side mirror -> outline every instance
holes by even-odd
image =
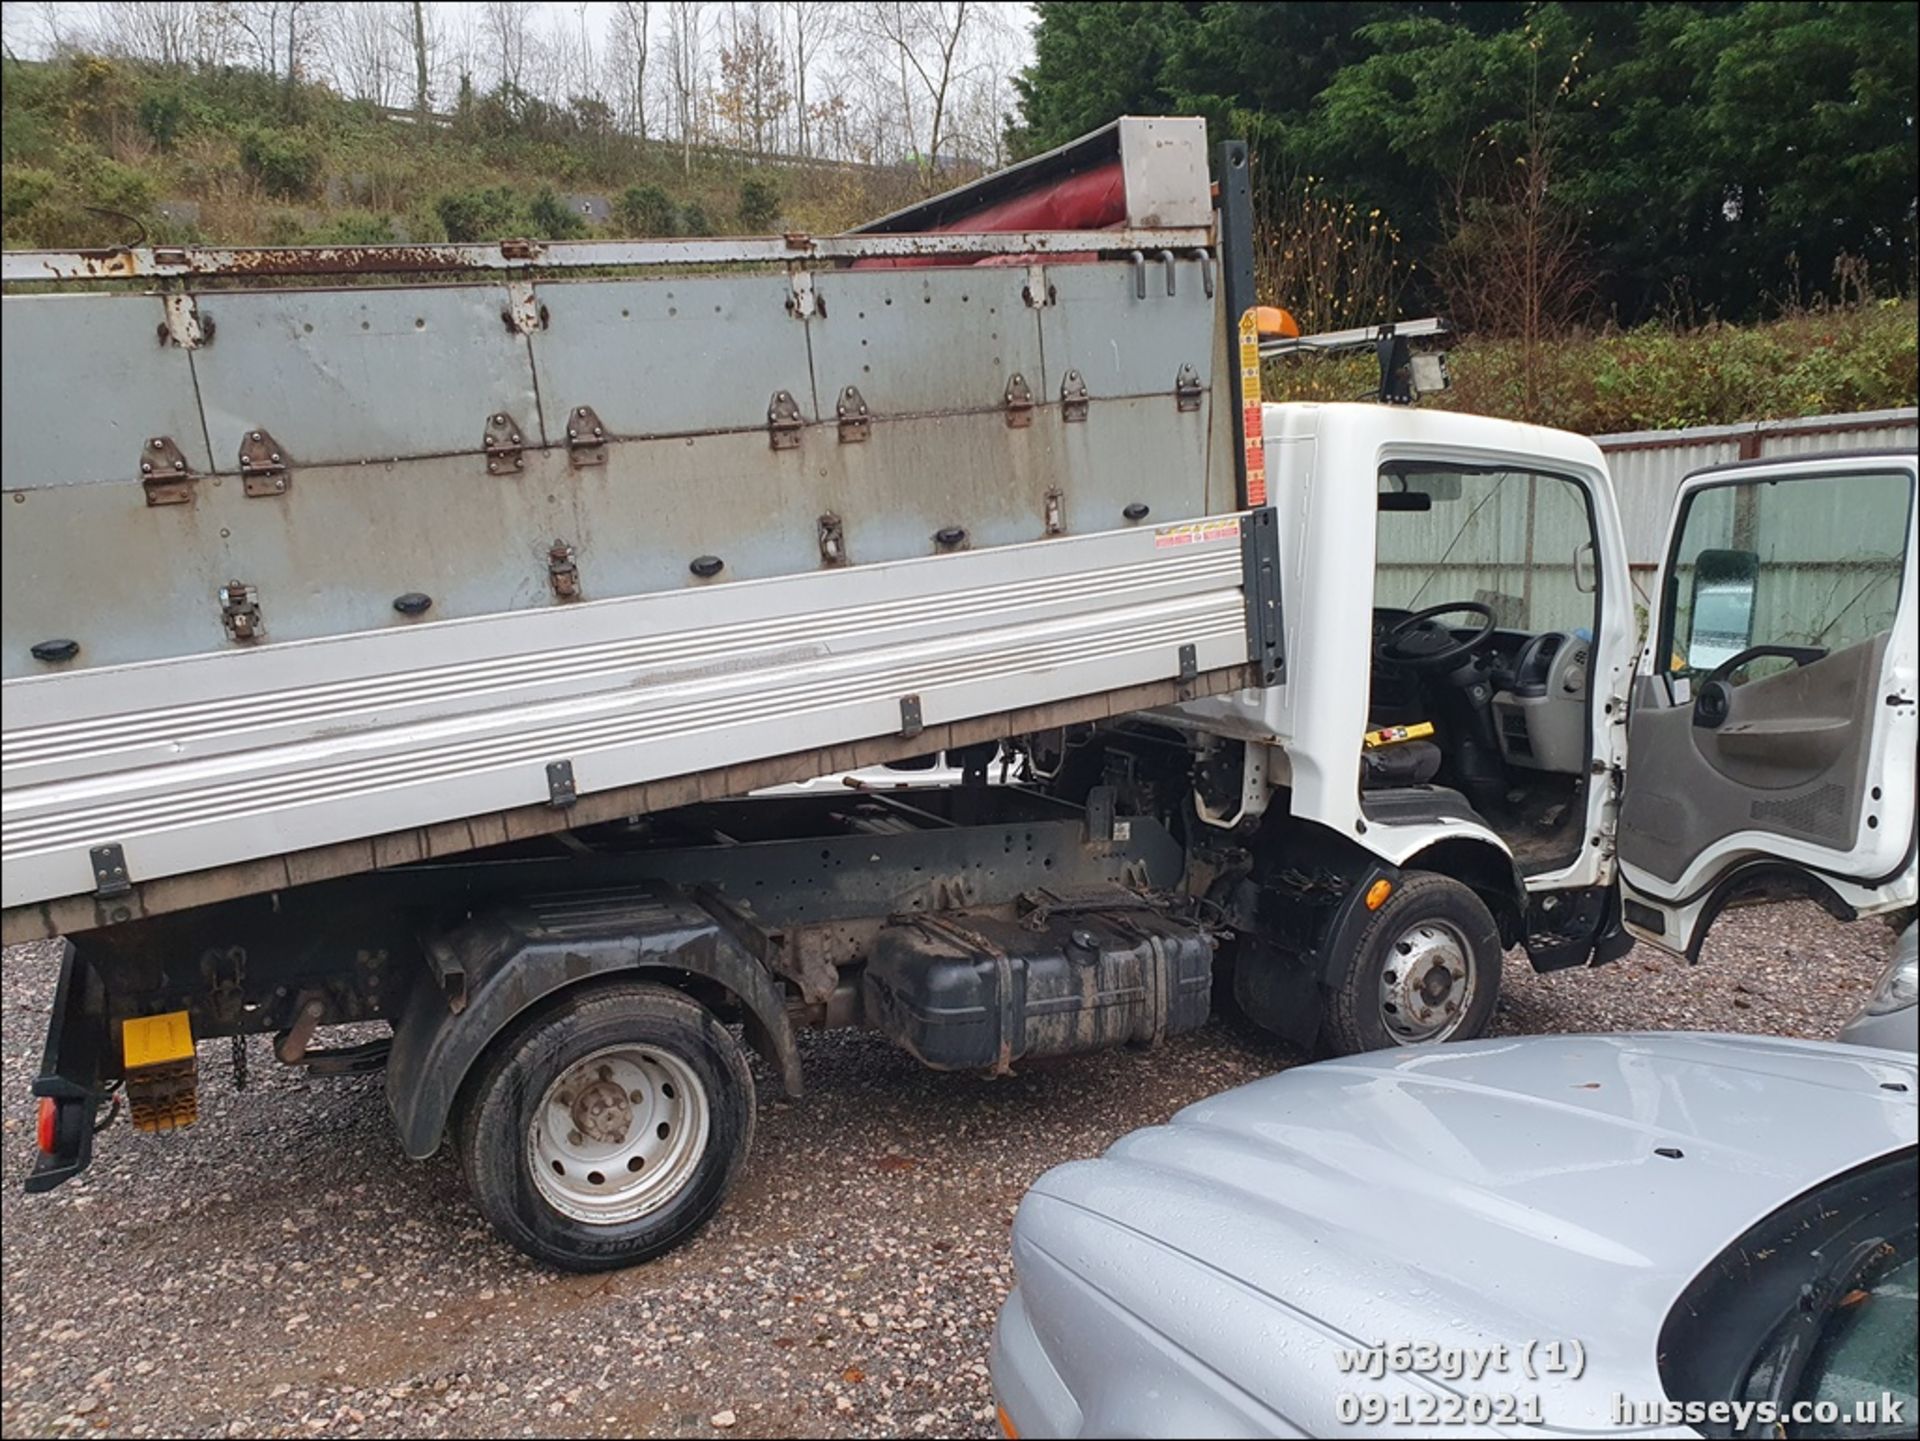
[[[1572,564],[1573,582],[1577,591],[1582,594],[1594,594],[1598,587],[1597,566],[1597,554],[1595,544],[1590,541],[1574,548]]]
[[[1759,558],[1753,551],[1705,549],[1695,559],[1689,614],[1689,632],[1683,648],[1688,666],[1695,671],[1712,671],[1728,659],[1749,648],[1752,642]]]

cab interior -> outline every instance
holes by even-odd
[[[1452,816],[1480,820],[1506,841],[1525,873],[1555,869],[1575,859],[1584,829],[1591,734],[1588,671],[1599,600],[1591,510],[1584,488],[1564,477],[1522,470],[1396,463],[1380,471],[1368,732],[1361,754],[1362,810],[1382,824]]]

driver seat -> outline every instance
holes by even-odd
[[[1363,748],[1361,786],[1363,790],[1394,788],[1429,784],[1441,766],[1442,752],[1435,742],[1423,739],[1404,741],[1378,748]]]

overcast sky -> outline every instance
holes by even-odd
[[[635,7],[598,0],[539,0],[525,6],[524,28],[503,32],[481,0],[428,0],[429,103],[448,111],[465,76],[484,92],[510,79],[521,89],[563,108],[580,96],[605,103],[621,129],[650,135],[859,160],[896,160],[930,150],[984,164],[1003,162],[1007,120],[1018,106],[1011,80],[1032,58],[1033,7],[1010,0],[968,0],[956,45],[949,38],[963,11],[958,0],[910,0],[905,5],[816,3],[806,9],[759,0],[707,0],[699,6],[691,85],[680,87],[676,62],[679,7],[660,2],[647,6],[648,64],[637,68],[629,36]],[[0,0],[7,46],[15,56],[42,58],[62,43],[157,58],[171,49],[228,63],[265,64],[260,47],[284,44],[286,0]],[[403,107],[413,100],[412,29],[409,7],[394,0],[302,0],[302,71],[350,97]],[[758,62],[744,62],[728,74],[724,55],[759,55],[748,38],[758,25],[775,52],[765,86],[739,78],[759,73]],[[506,47],[496,38],[504,32],[526,36],[525,46]],[[741,98],[747,94],[770,96],[766,109]],[[277,48],[267,69],[285,66]]]
[[[3,0],[0,7],[7,44],[18,55],[35,58],[44,54],[51,32],[93,28],[99,7],[90,0]],[[562,24],[577,28],[584,21],[596,44],[605,43],[615,5],[608,0],[538,0],[534,5],[538,24],[550,33]],[[1024,67],[1031,58],[1032,6],[1024,0],[984,0],[1005,15],[1008,30],[1016,39],[1009,57],[1009,73]],[[478,9],[482,0],[429,0],[430,8],[449,16],[462,9]],[[724,10],[726,0],[717,0],[712,9]],[[829,5],[833,0],[816,0]]]

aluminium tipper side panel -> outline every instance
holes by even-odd
[[[1141,528],[676,592],[6,682],[4,751],[3,902],[9,908],[95,890],[94,848],[115,846],[136,883],[544,801],[616,787],[1242,666],[1250,654],[1239,515],[1195,525]]]
[[[4,609],[0,675],[40,676],[571,605],[1187,519],[1208,515],[1209,475],[1233,461],[1207,444],[1219,312],[1190,250],[1175,258],[1176,294],[1167,295],[1163,259],[898,269],[201,292],[195,295],[11,296],[4,301]],[[139,470],[155,437],[175,443],[185,476],[158,492]],[[584,406],[600,428],[595,445],[568,445],[567,432]],[[275,472],[243,477],[241,452],[254,435]],[[236,627],[225,597],[234,581],[252,612]],[[769,424],[780,394],[792,398],[791,429]],[[1064,395],[1069,371],[1085,389],[1083,404]]]

